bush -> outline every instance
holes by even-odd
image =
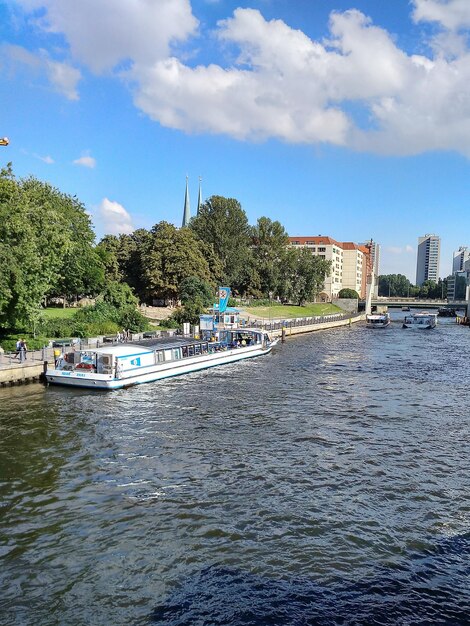
[[[351,299],[359,299],[359,295],[358,294],[355,290],[348,288],[345,288],[341,289],[338,295],[338,298]]]
[[[138,300],[127,283],[123,283],[114,281],[110,281],[100,295],[103,301],[109,304],[119,311],[127,309],[131,306],[136,309],[138,305]]]
[[[129,306],[121,311],[119,315],[119,324],[121,328],[135,332],[141,332],[149,328],[149,323],[147,319],[133,306]]]
[[[7,352],[14,352],[16,349],[16,342],[20,339],[24,339],[26,343],[28,350],[37,350],[42,348],[49,343],[49,339],[43,336],[38,336],[35,338],[26,334],[11,334],[0,338],[0,346]]]

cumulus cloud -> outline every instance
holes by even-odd
[[[88,155],[85,155],[75,160],[74,159],[73,164],[93,169],[96,165],[96,159]]]
[[[448,29],[453,30],[470,27],[470,3],[466,0],[414,0],[414,4],[413,19],[417,22],[425,21],[426,22],[436,22]]]
[[[70,100],[77,100],[78,96],[77,85],[81,78],[81,72],[67,62],[52,60],[47,50],[41,49],[33,53],[20,46],[5,44],[1,46],[0,53],[3,60],[4,64],[9,66],[9,70],[13,72],[22,67],[27,68],[38,76],[44,75],[56,90]]]
[[[96,72],[112,69],[119,63],[127,61],[148,64],[168,56],[172,42],[184,40],[196,30],[198,23],[192,13],[190,0],[160,0],[156,1],[142,0],[79,0],[17,0],[18,4],[23,6],[28,12],[42,11],[42,17],[38,18],[37,13],[33,13],[35,24],[47,32],[64,35],[70,48],[72,56]]]
[[[105,233],[117,235],[122,234],[128,234],[134,231],[135,229],[130,215],[122,205],[105,197],[98,207],[97,217],[101,224]]]
[[[79,100],[77,85],[81,77],[80,71],[64,62],[53,61],[47,58],[44,61],[46,69],[50,82],[54,85],[57,90],[71,100]]]
[[[72,59],[95,72],[111,71],[131,87],[136,106],[162,125],[192,133],[215,133],[252,141],[276,138],[287,142],[312,144],[326,142],[359,150],[398,155],[414,154],[428,150],[455,150],[470,156],[470,51],[463,29],[470,27],[470,3],[466,0],[413,0],[411,18],[418,24],[425,22],[437,23],[440,28],[428,42],[430,54],[410,54],[399,48],[393,36],[359,11],[332,12],[327,38],[317,42],[280,20],[266,20],[259,10],[239,8],[216,26],[215,40],[220,46],[218,63],[192,66],[174,44],[183,43],[188,47],[197,35],[198,24],[189,0],[132,0],[80,0],[16,0],[34,17],[36,26],[55,35],[62,35]],[[57,67],[49,70],[51,79],[70,99],[76,97],[77,75]]]

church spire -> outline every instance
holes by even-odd
[[[185,193],[184,210],[182,225],[182,227],[185,227],[189,225],[190,217],[190,202],[189,197],[188,180],[188,176],[186,176],[186,189]]]
[[[200,209],[202,205],[202,194],[201,183],[202,179],[203,178],[199,177],[199,189],[198,198],[197,211],[197,215],[199,215]]]

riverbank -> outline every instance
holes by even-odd
[[[0,387],[41,381],[48,364],[52,362],[53,358],[52,348],[34,352],[28,353],[28,360],[22,363],[11,357],[2,356],[0,360]],[[288,338],[289,336],[347,326],[365,320],[365,314],[350,316],[339,314],[314,318],[309,318],[271,321],[259,325],[276,337]]]

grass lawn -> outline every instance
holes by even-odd
[[[282,319],[301,317],[308,317],[325,315],[343,312],[338,306],[328,303],[311,303],[304,306],[278,305],[259,307],[249,307],[242,309],[251,315],[256,316],[261,318]]]
[[[78,308],[71,308],[53,307],[49,307],[43,310],[44,317],[47,319],[70,319],[76,312]]]

